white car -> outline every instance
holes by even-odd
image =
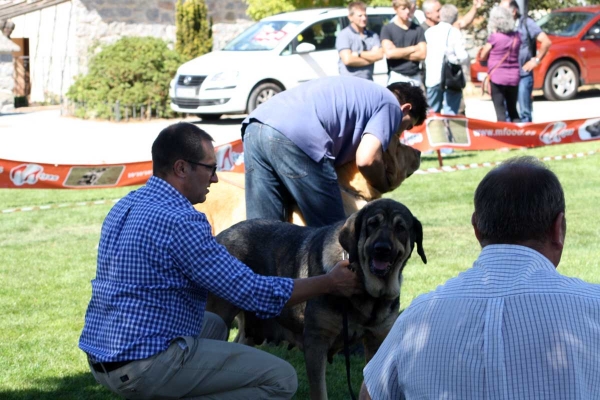
[[[276,94],[306,81],[324,76],[338,75],[338,53],[335,48],[336,35],[348,25],[347,8],[330,8],[298,11],[280,14],[263,19],[247,29],[220,50],[203,55],[182,65],[170,85],[171,108],[176,112],[197,114],[205,120],[217,119],[224,114],[248,113]],[[368,19],[368,29],[380,33],[382,26],[388,23],[395,15],[393,7],[369,7],[367,11]],[[374,70],[374,80],[384,86],[387,81],[387,65],[385,59],[376,62]]]

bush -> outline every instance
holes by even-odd
[[[248,7],[246,11],[247,15],[254,20],[257,21],[268,16],[274,15],[279,13],[292,11],[296,9],[293,0],[246,0]]]
[[[176,51],[188,60],[192,59],[212,51],[212,22],[208,17],[207,8],[203,0],[178,0],[176,4],[176,41],[175,45]]]
[[[115,43],[104,47],[90,61],[88,74],[84,76],[78,76],[66,95],[70,100],[81,103],[85,103],[85,112],[78,111],[77,115],[83,117],[112,118],[111,106],[118,100],[122,105],[161,104],[164,111],[171,110],[164,106],[168,103],[169,83],[175,75],[177,68],[185,61],[178,53],[168,48],[166,43],[162,39],[151,37],[124,37]]]

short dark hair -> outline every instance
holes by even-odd
[[[509,4],[509,8],[512,9],[516,11],[517,17],[520,17],[521,15],[521,14],[518,2],[515,0],[511,0]]]
[[[160,177],[164,177],[170,173],[174,164],[178,160],[186,160],[199,161],[205,157],[203,143],[207,141],[212,142],[213,138],[207,133],[195,125],[185,122],[181,122],[169,126],[163,129],[159,134],[153,143],[152,148],[153,174]]]
[[[365,10],[367,9],[367,5],[364,2],[360,1],[353,1],[349,3],[348,8],[349,15],[353,15],[354,9],[357,8],[362,9],[360,10]]]
[[[565,201],[562,187],[556,175],[541,162],[533,157],[528,156],[509,159],[488,173],[479,184],[475,192],[474,200],[475,212],[473,221],[480,234],[480,240],[486,244],[516,244],[531,240],[542,242],[546,240],[554,222],[560,213],[565,211]]]
[[[422,89],[419,87],[406,82],[398,82],[392,84],[387,87],[396,97],[401,105],[408,103],[412,105],[409,115],[416,120],[415,125],[420,125],[426,120],[428,105],[426,97]]]

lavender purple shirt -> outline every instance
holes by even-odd
[[[518,86],[520,78],[519,52],[521,40],[518,32],[503,33],[497,32],[489,36],[488,41],[492,46],[488,60],[488,71],[493,71],[489,80],[498,85]],[[496,69],[495,66],[499,64],[505,56],[509,52],[508,56]]]

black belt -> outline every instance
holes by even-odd
[[[112,362],[96,363],[92,363],[91,366],[96,372],[102,373],[107,372],[111,372],[124,366],[132,362],[131,360],[129,361]]]

